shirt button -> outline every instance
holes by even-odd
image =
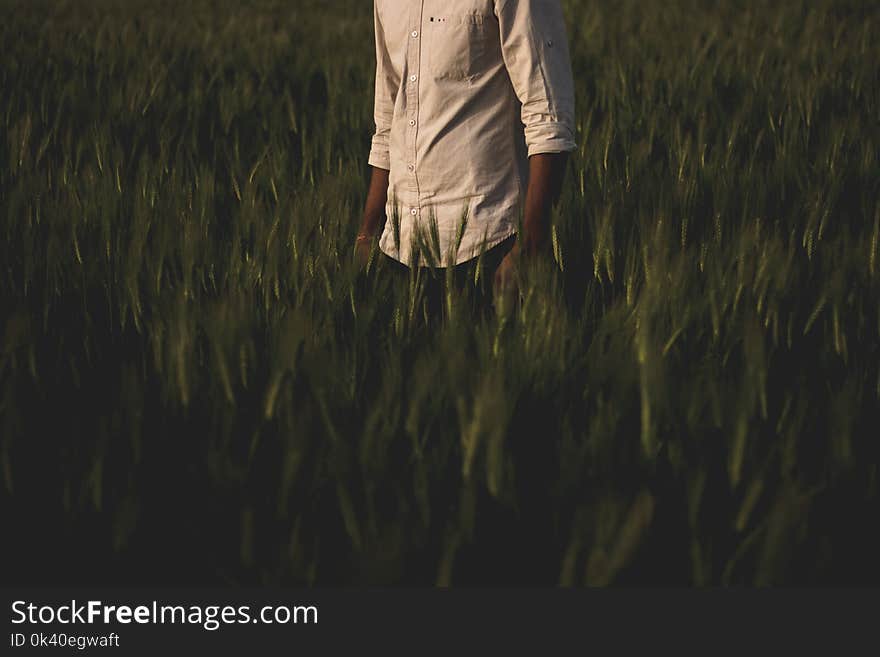
[[[412,126],[414,126],[416,123],[416,121],[412,119],[409,121],[409,125]]]
[[[410,81],[415,82],[417,78],[417,75],[414,74],[410,76]]]
[[[411,209],[411,213],[413,216],[417,214],[417,209],[413,208]]]
[[[418,32],[419,31],[415,30],[411,32],[412,39],[413,38],[417,38],[418,36]]]
[[[414,165],[410,164],[408,166],[408,170],[411,171],[415,170],[414,169]]]

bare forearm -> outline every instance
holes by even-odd
[[[386,206],[390,171],[372,166],[372,173],[359,234],[364,235],[376,235],[383,229],[386,218]]]
[[[549,242],[550,220],[552,209],[559,199],[568,157],[568,153],[540,153],[529,157],[529,182],[526,195],[524,213],[523,233],[517,241],[518,250],[530,254],[537,253],[545,249]]]

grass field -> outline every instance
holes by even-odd
[[[351,255],[369,174],[366,162],[372,128],[373,16],[368,0],[0,1],[0,494],[6,583],[339,584],[755,585],[879,583],[880,340],[880,4],[854,1],[565,0],[577,95],[578,142],[554,224],[554,262],[531,273],[522,305],[509,317],[476,318],[454,290],[444,300],[443,322],[426,321],[421,281],[392,281],[381,264],[358,277]]]

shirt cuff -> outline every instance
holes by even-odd
[[[384,152],[371,150],[368,160],[368,164],[374,167],[390,171],[390,157],[388,152]]]
[[[542,153],[573,152],[577,147],[571,127],[565,123],[553,121],[526,126],[525,133],[529,156]]]
[[[373,135],[372,143],[370,145],[370,158],[368,161],[372,166],[391,171],[391,157],[388,146],[388,135],[386,131],[377,131]]]

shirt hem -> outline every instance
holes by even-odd
[[[503,233],[486,243],[485,247],[481,253],[485,253],[513,235],[517,234],[517,228],[514,224]],[[460,260],[458,259],[453,263],[445,265],[438,265],[434,268],[441,269],[451,266],[455,267],[472,261],[478,258],[482,254],[479,252],[474,255],[468,256]],[[399,253],[395,253],[384,249],[380,239],[379,249],[383,254],[396,261],[410,268],[412,266],[400,258]],[[428,265],[418,265],[421,267],[428,267]]]

